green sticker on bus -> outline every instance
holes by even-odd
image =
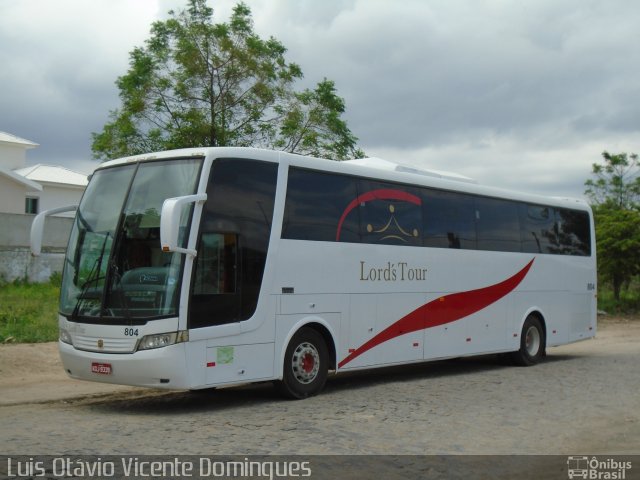
[[[217,360],[216,358],[218,364],[229,364],[233,363],[234,347],[228,346],[226,347],[218,347],[217,350]]]

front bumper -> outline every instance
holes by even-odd
[[[173,389],[190,389],[188,372],[186,360],[185,343],[181,343],[161,348],[126,354],[111,354],[85,351],[75,349],[72,345],[59,341],[59,351],[65,371],[71,378],[106,383],[125,385]],[[92,368],[93,363],[110,365],[110,374],[93,373]]]

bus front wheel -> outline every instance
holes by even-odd
[[[540,362],[545,355],[545,350],[546,340],[544,331],[540,319],[534,315],[529,315],[525,321],[522,329],[521,336],[520,349],[512,353],[512,358],[517,365],[528,366],[534,365]]]
[[[328,373],[328,350],[324,339],[320,333],[310,327],[303,327],[293,336],[286,350],[283,368],[283,379],[277,383],[278,388],[283,395],[295,399],[303,399],[315,395],[320,392],[325,385]]]

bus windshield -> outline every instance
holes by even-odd
[[[142,323],[151,318],[177,315],[183,254],[162,252],[160,242],[160,215],[164,199],[193,194],[197,186],[202,158],[128,164],[96,171],[89,184],[78,209],[70,237],[63,273],[60,303],[60,313],[70,319],[101,323]],[[191,205],[184,208],[181,220],[181,242],[185,245],[192,209]]]

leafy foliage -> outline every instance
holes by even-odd
[[[250,8],[243,3],[236,4],[228,23],[213,23],[213,11],[204,0],[189,0],[187,9],[179,13],[171,11],[169,20],[155,22],[145,46],[136,48],[130,53],[130,70],[117,80],[122,106],[110,114],[110,120],[100,133],[94,133],[92,149],[95,157],[103,159],[176,148],[207,146],[251,146],[282,149],[289,152],[324,156],[339,159],[363,155],[356,145],[357,140],[341,117],[345,110],[344,100],[337,95],[334,82],[324,79],[314,90],[294,91],[294,83],[303,76],[300,66],[285,60],[286,47],[274,38],[262,39],[254,31]]]
[[[634,276],[640,274],[640,212],[633,210],[615,209],[602,207],[595,210],[598,257],[598,268],[601,275],[611,283],[615,299],[619,301],[621,290],[624,284],[629,282]]]
[[[595,215],[599,274],[603,279],[611,284],[615,301],[619,301],[622,288],[640,273],[640,167],[637,154],[610,154],[606,151],[602,154],[605,164],[593,164],[592,173],[595,178],[586,181],[586,194],[592,201]]]
[[[286,108],[280,111],[283,119],[280,129],[280,134],[275,143],[276,148],[280,148],[286,151],[306,154],[311,156],[344,159],[352,156],[358,158],[364,157],[364,151],[355,148],[357,139],[350,131],[345,121],[340,116],[345,110],[344,100],[337,95],[334,82],[325,79],[313,90],[307,89],[299,93],[294,93]]]
[[[638,208],[640,197],[640,174],[637,154],[626,155],[628,153],[611,154],[604,150],[603,154],[604,164],[592,164],[592,171],[596,179],[588,179],[585,183],[587,188],[585,193],[595,205],[606,205],[612,208],[627,209]]]

